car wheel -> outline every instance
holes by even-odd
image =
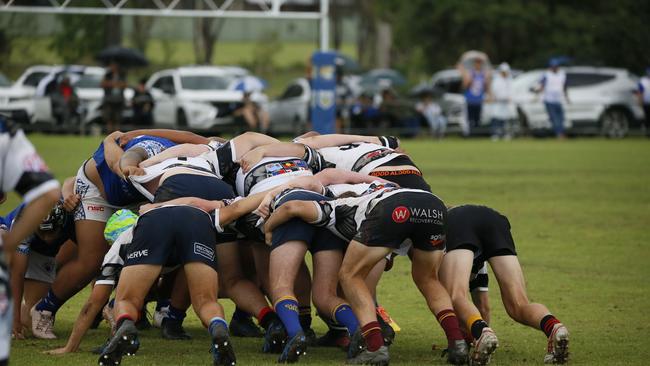
[[[180,108],[177,110],[176,117],[176,125],[179,127],[187,127],[187,118],[186,114],[182,108]]]
[[[630,119],[628,115],[624,110],[620,109],[609,109],[602,114],[600,121],[601,135],[610,138],[621,138],[625,137],[629,129],[629,125]]]

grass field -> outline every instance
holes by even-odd
[[[644,315],[650,299],[649,268],[650,250],[650,144],[648,140],[634,139],[615,141],[583,139],[573,141],[521,140],[504,143],[492,143],[486,140],[467,141],[450,139],[439,143],[423,140],[406,142],[406,148],[423,171],[434,191],[449,204],[478,203],[493,206],[509,217],[532,300],[546,304],[568,327],[571,333],[571,364],[582,365],[645,365],[650,358],[650,351],[645,340],[650,331],[650,322]],[[431,344],[445,345],[444,336],[410,279],[408,262],[401,259],[380,283],[379,299],[403,329],[391,349],[392,365],[443,365],[439,350],[431,351]],[[109,331],[105,324],[87,334],[79,353],[57,357],[43,355],[41,351],[63,345],[87,293],[84,291],[65,305],[57,316],[56,331],[61,339],[51,342],[28,340],[13,343],[12,365],[95,365],[96,357],[87,351],[105,340]],[[175,342],[160,340],[157,330],[143,331],[139,355],[125,360],[124,365],[209,365],[208,335],[192,313],[185,325],[195,339],[189,342]],[[542,333],[515,323],[507,317],[500,302],[498,288],[494,279],[490,284],[493,326],[501,341],[493,365],[541,364],[547,341]],[[90,155],[98,139],[70,137],[32,136],[32,140],[59,179],[74,174],[84,158]],[[234,339],[240,365],[275,364],[275,356],[261,354],[261,340]],[[344,354],[336,350],[312,348],[300,362],[307,365],[344,364]],[[314,320],[316,333],[322,334],[325,328],[320,321]],[[14,198],[0,210],[4,213],[16,202]],[[228,316],[232,311],[232,303],[224,301]]]

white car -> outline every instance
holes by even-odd
[[[243,95],[241,91],[227,89],[236,78],[243,76],[245,69],[229,67],[197,66],[191,66],[160,71],[152,75],[146,84],[156,102],[153,111],[154,123],[161,125],[207,129],[220,125],[229,124],[233,122],[232,112],[242,101]]]
[[[34,122],[34,111],[35,107],[33,98],[36,92],[36,89],[41,80],[58,67],[52,66],[39,65],[30,67],[20,76],[14,84],[8,87],[0,87],[0,113],[9,115],[16,120],[21,123],[29,124]]]
[[[597,133],[610,137],[625,137],[631,125],[636,125],[643,117],[643,112],[634,95],[638,82],[638,78],[624,69],[578,66],[563,68],[567,76],[567,90],[570,103],[564,103],[565,117],[565,128],[574,133]],[[542,96],[533,91],[539,84],[545,70],[533,70],[520,75],[513,82],[515,101],[522,124],[533,132],[550,130],[552,126],[545,109]]]
[[[272,133],[279,134],[283,134],[287,133],[296,136],[306,131],[309,119],[309,109],[311,97],[311,89],[308,80],[304,78],[298,78],[291,82],[280,97],[267,103],[267,108],[270,119],[270,128]]]

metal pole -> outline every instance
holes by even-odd
[[[320,0],[320,47],[321,51],[327,51],[329,48],[329,0]]]

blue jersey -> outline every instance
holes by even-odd
[[[464,95],[467,103],[470,104],[480,104],[483,102],[484,94],[485,94],[486,78],[485,72],[481,71],[478,72],[474,70],[470,70],[472,80],[468,87],[465,91]]]
[[[24,208],[25,204],[23,203],[10,212],[4,217],[0,217],[0,225],[3,225],[8,230],[11,228],[12,224],[16,217],[19,212]]]
[[[127,180],[121,178],[111,170],[105,160],[103,142],[93,155],[93,159],[95,160],[98,172],[102,181],[106,195],[106,199],[109,204],[120,207],[142,201],[146,201],[146,198]],[[135,147],[144,149],[149,157],[156,155],[166,149],[176,144],[167,139],[153,136],[142,135],[135,138],[130,141],[123,147],[124,151],[128,150]]]

